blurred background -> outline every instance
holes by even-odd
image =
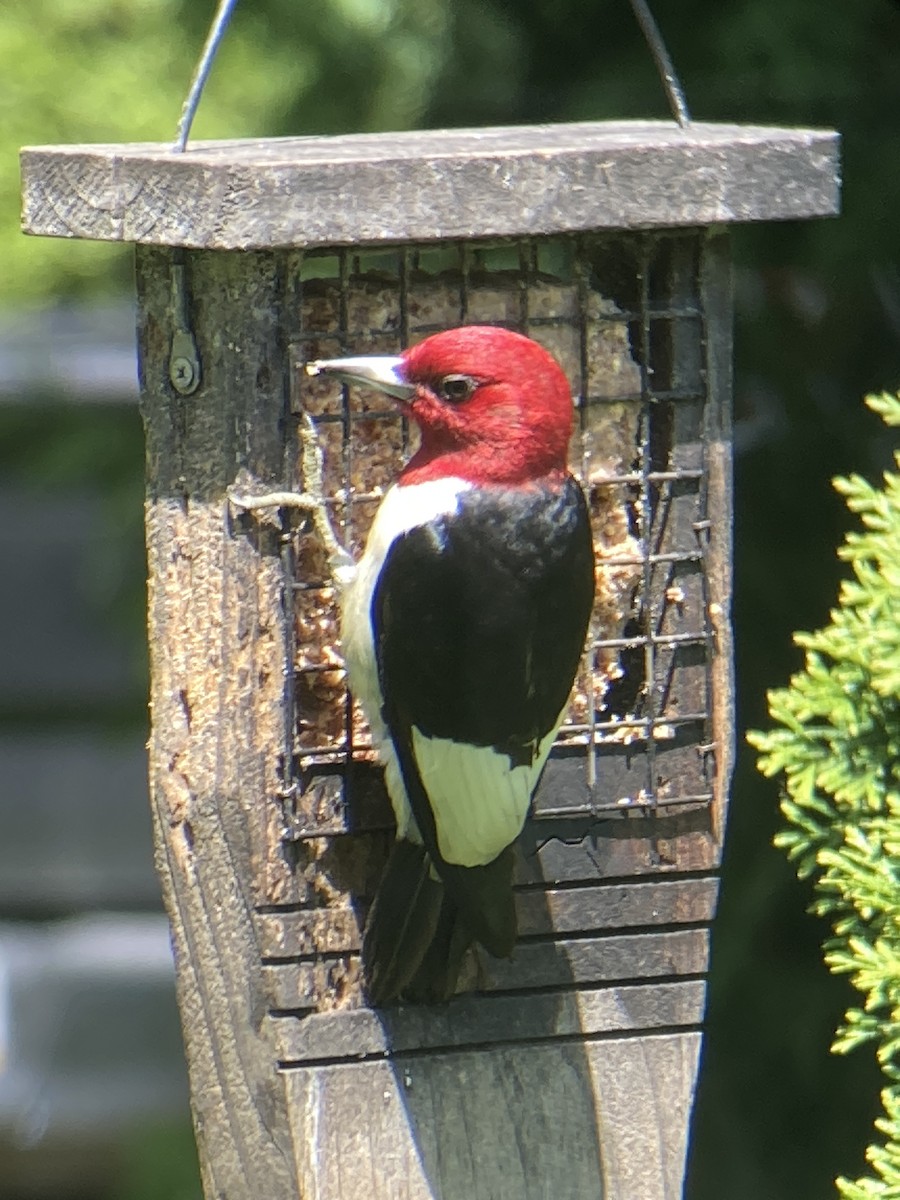
[[[152,868],[143,747],[147,732],[142,523],[142,437],[136,402],[129,251],[120,247],[26,239],[19,234],[17,149],[24,143],[169,140],[214,7],[212,0],[5,0],[0,10],[0,606],[0,1200],[30,1197],[196,1200],[199,1195],[166,929]],[[844,136],[844,215],[838,220],[736,229],[736,624],[740,730],[765,723],[765,688],[783,684],[800,663],[790,632],[824,623],[840,573],[834,550],[849,520],[828,481],[838,471],[877,474],[890,463],[890,440],[860,397],[900,383],[900,6],[893,0],[823,4],[819,0],[653,0],[696,119],[837,127]],[[195,137],[262,136],[499,123],[667,116],[660,85],[625,0],[241,0],[194,127]],[[849,996],[847,982],[828,977],[818,947],[826,929],[804,913],[809,897],[770,840],[779,823],[777,789],[757,775],[742,746],[735,784],[714,949],[708,1031],[692,1140],[689,1200],[827,1200],[835,1174],[859,1175],[877,1106],[878,1072],[866,1051],[840,1060],[827,1051]]]

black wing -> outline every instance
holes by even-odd
[[[570,692],[583,645],[593,599],[594,567],[588,514],[581,490],[572,478],[557,483],[518,489],[475,489],[462,495],[457,514],[438,518],[401,536],[389,551],[373,598],[372,619],[385,719],[396,750],[413,813],[430,856],[477,938],[494,953],[510,953],[515,927],[510,898],[499,911],[496,894],[498,881],[509,893],[510,865],[499,860],[484,867],[462,867],[446,862],[438,849],[434,817],[411,740],[414,727],[427,737],[494,749],[513,767],[532,762],[537,743],[552,730]]]

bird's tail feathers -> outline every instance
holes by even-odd
[[[412,1003],[427,1004],[439,1003],[450,999],[454,994],[464,958],[473,941],[472,935],[462,918],[457,905],[450,895],[445,891],[438,921],[433,938],[415,974],[404,989],[404,998]]]
[[[511,846],[487,866],[462,867],[440,861],[435,865],[440,877],[435,879],[431,858],[423,845],[399,838],[392,849],[366,924],[363,941],[363,961],[369,1002],[377,1008],[401,997],[415,1003],[435,1003],[453,996],[463,959],[473,940],[480,943],[495,957],[509,957],[516,941],[516,918],[512,888],[513,851]]]
[[[431,875],[429,856],[423,846],[405,839],[398,839],[393,846],[366,923],[363,939],[363,963],[369,1000],[373,1006],[381,1006],[397,998],[416,974],[434,938],[440,916],[444,891],[442,883]]]
[[[513,952],[517,935],[517,923],[512,882],[514,859],[513,847],[509,846],[493,861],[483,866],[466,867],[439,861],[437,870],[473,939],[478,941],[489,953],[498,958],[509,957]]]

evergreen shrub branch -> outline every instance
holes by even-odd
[[[880,489],[856,475],[834,481],[863,528],[848,535],[838,555],[852,566],[826,628],[794,637],[805,652],[805,665],[786,688],[769,692],[768,702],[775,729],[749,734],[749,740],[760,752],[758,766],[766,776],[782,776],[786,788],[781,807],[789,825],[776,838],[803,877],[814,877],[814,911],[830,919],[832,932],[824,946],[826,962],[833,972],[846,974],[864,999],[847,1012],[832,1049],[840,1054],[872,1043],[886,1078],[882,1096],[884,1115],[875,1123],[884,1140],[866,1151],[872,1173],[854,1182],[841,1177],[836,1183],[843,1200],[885,1200],[900,1197],[900,474],[888,472]],[[900,426],[900,395],[869,396],[866,403],[890,426]]]

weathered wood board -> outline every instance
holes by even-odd
[[[680,1196],[691,1100],[700,1043],[699,1032],[690,1032],[625,1039],[557,1041],[549,1044],[423,1056],[398,1054],[389,1062],[350,1063],[285,1072],[291,1108],[313,1133],[297,1149],[297,1175],[304,1195],[390,1197],[394,1200],[650,1200],[673,1200]]]
[[[28,147],[23,152],[25,226],[31,233],[217,249],[370,244],[447,238],[540,235],[583,230],[691,226],[830,215],[838,210],[837,135],[832,131],[692,123],[685,130],[668,121],[627,121],[302,138],[192,143],[183,155],[156,144]]]
[[[210,256],[195,265],[193,280],[203,321],[203,365],[210,385],[187,400],[173,393],[168,382],[171,289],[167,254],[156,251],[137,256],[142,407],[147,437],[148,486],[146,503],[152,730],[149,751],[157,865],[170,918],[201,1170],[206,1196],[298,1198],[284,1081],[274,1068],[275,1047],[265,1022],[268,1003],[262,981],[254,911],[257,899],[253,882],[262,870],[267,800],[277,782],[277,759],[282,727],[282,577],[276,544],[263,533],[258,541],[231,536],[225,492],[240,461],[263,475],[278,473],[281,463],[282,366],[277,325],[279,272],[274,256]],[[235,308],[253,312],[254,353],[245,353]]]

